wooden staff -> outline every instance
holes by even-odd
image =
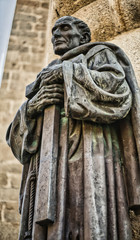
[[[56,181],[57,169],[58,149],[59,131],[60,111],[59,107],[55,105],[53,105],[44,110],[44,116],[43,129],[42,136],[41,149],[40,162],[39,173],[37,185],[36,199],[35,210],[35,222],[40,224],[41,225],[45,225],[50,222],[53,223],[55,219],[56,211]]]

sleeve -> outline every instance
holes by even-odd
[[[29,119],[26,115],[26,110],[27,102],[25,102],[20,108],[17,113],[13,121],[10,125],[7,131],[6,138],[6,140],[8,144],[11,148],[14,155],[22,164],[27,164],[25,163],[30,162],[31,156],[37,152],[40,144],[42,120],[42,116],[37,119]]]
[[[65,110],[67,117],[82,120],[88,120],[99,123],[111,123],[117,120],[125,117],[128,113],[131,107],[132,103],[132,95],[129,87],[125,79],[125,74],[122,68],[113,52],[108,48],[98,51],[94,56],[92,56],[88,59],[87,64],[83,63],[73,63],[69,61],[63,61],[63,72],[66,92],[65,97]]]

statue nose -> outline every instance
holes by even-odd
[[[58,29],[56,29],[53,33],[54,37],[62,36],[61,35],[61,31]]]

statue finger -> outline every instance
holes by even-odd
[[[51,93],[53,94],[48,94],[48,98],[51,97],[49,98],[54,98],[63,99],[64,97],[65,96],[61,93]]]
[[[50,99],[55,98],[64,100],[62,99],[64,99],[64,95],[60,93],[45,93],[41,95],[40,98],[39,97],[36,103],[35,102],[36,105],[40,104],[41,106],[41,104],[46,102]]]
[[[63,83],[63,79],[60,79],[55,76],[54,78],[54,76],[50,76],[49,78],[42,80],[40,84],[40,88],[42,88],[44,86],[48,86],[54,84],[62,84]]]
[[[51,88],[47,88],[42,90],[43,95],[45,93],[64,93],[64,89],[62,88],[57,87],[53,87]]]
[[[55,74],[54,71],[49,71],[45,72],[42,76],[41,79],[44,79],[49,77]]]
[[[60,88],[56,88],[58,87],[54,88],[51,88],[46,90],[46,92],[51,93],[62,93],[63,94],[64,93],[64,89]]]
[[[46,95],[45,93],[43,97],[46,99],[54,98],[63,99],[64,97],[65,96],[61,93],[46,93]]]
[[[61,85],[64,81],[64,80],[56,76],[57,77],[51,77],[48,82],[48,85],[55,84],[60,84],[61,82]]]
[[[51,86],[54,88],[48,88],[47,86],[43,86],[38,93],[38,98],[39,98],[45,94],[46,94],[47,97],[47,93],[48,95],[50,92],[51,96],[53,93],[59,93],[63,95],[64,91],[62,87],[61,88],[59,87],[55,87]]]
[[[41,88],[44,86],[48,85],[48,83],[49,85],[51,81],[52,83],[52,77],[53,79],[53,83],[56,79],[56,78],[51,76],[47,78],[41,80],[40,87]]]
[[[64,89],[64,87],[62,83],[55,83],[57,84],[53,83],[55,84],[51,84],[47,86],[48,89],[55,88],[59,88]]]

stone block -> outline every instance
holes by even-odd
[[[34,65],[36,64],[32,65],[25,65],[24,63],[23,68],[24,70],[28,72],[35,72],[36,74],[41,71],[41,69],[40,65]]]
[[[132,30],[121,34],[115,37],[111,42],[121,47],[127,55],[129,58],[131,62],[134,69],[135,73],[139,86],[140,86],[140,56],[139,58],[140,52],[140,28],[138,28],[133,30]]]
[[[22,165],[17,161],[19,160],[15,159],[12,155],[12,159],[13,157],[14,159],[1,163],[0,174],[3,172],[11,173],[16,174],[16,173],[21,174],[22,170]],[[10,147],[9,150],[11,151]],[[7,157],[7,154],[6,155]]]
[[[123,24],[121,20],[121,17],[119,16],[117,6],[114,4],[114,1],[102,0],[97,0],[99,1],[94,1],[88,5],[83,7],[73,14],[73,16],[79,18],[88,24],[89,27],[91,31],[92,41],[106,41],[112,38],[124,30],[125,26]]]
[[[8,81],[7,81],[3,79],[2,78],[1,88],[3,89],[7,89],[8,83]]]
[[[10,62],[10,63],[13,62],[13,58],[15,62],[19,62],[20,60],[20,54],[18,54],[18,51],[13,51],[15,50],[11,51],[8,51],[8,53],[6,59],[6,64]],[[5,65],[5,70],[7,70],[7,65]],[[13,46],[15,44],[14,42]]]
[[[15,45],[9,44],[8,49],[8,50],[13,51],[11,50],[15,51],[18,51],[20,47],[19,45]]]
[[[6,99],[2,102],[0,102],[0,111],[3,111],[8,110],[8,112],[11,108],[12,104],[12,102],[11,102],[7,99]]]
[[[5,207],[3,215],[4,215],[4,220],[7,222],[11,222],[13,224],[17,223],[17,225],[20,221],[20,215],[18,211],[18,202],[5,202]]]
[[[30,63],[31,61],[31,56],[30,55],[25,53],[24,55],[24,52],[21,56],[21,60],[22,62],[26,62]]]
[[[27,39],[22,39],[22,44],[24,44],[29,47],[32,46],[38,46],[40,43],[40,39],[36,38],[25,38]],[[22,53],[21,58],[23,55]]]
[[[5,188],[6,189],[0,188],[0,200],[2,201],[6,201],[4,202],[9,201],[18,201],[19,191],[19,189]]]
[[[140,27],[140,1],[138,0],[119,0],[120,16],[121,14],[122,21],[123,21],[125,25],[125,29],[128,30],[133,29],[139,27]]]
[[[38,36],[37,32],[31,32],[21,31],[17,31],[13,30],[12,29],[11,34],[18,37],[22,37],[27,38],[25,37],[34,38]]]
[[[16,69],[16,70],[20,68],[19,65],[20,67],[20,63],[16,61],[14,60],[16,59],[12,60],[10,63],[10,61],[6,61],[5,68],[6,69],[7,69],[11,70]]]
[[[18,239],[19,224],[15,224],[9,223],[1,222],[0,227],[0,239],[3,240],[14,240]]]
[[[49,3],[47,2],[45,2],[41,4],[41,7],[46,8],[48,9],[49,7]]]
[[[17,44],[17,40],[15,36],[10,36],[9,43],[10,44],[16,45]]]
[[[16,15],[18,13],[26,13],[27,15],[27,13],[31,14],[34,10],[32,6],[28,6],[26,5],[17,3]],[[15,22],[15,19],[14,20]]]
[[[0,148],[1,153],[0,156],[0,162],[1,166],[0,168],[0,172],[2,172],[2,167],[3,169],[2,163],[5,163],[9,160],[14,158],[12,153],[9,147],[6,142],[5,137],[8,126],[8,124],[5,119],[5,126],[4,124],[3,128],[4,129],[0,128],[1,135]],[[9,125],[10,123],[10,118],[9,120]]]
[[[8,174],[9,179],[11,184],[11,187],[15,189],[19,189],[20,187],[21,180],[21,176],[22,175],[18,174],[14,173],[16,174],[12,174],[10,175]]]
[[[21,30],[31,30],[32,28],[32,24],[30,23],[25,22],[21,22],[20,25],[19,25]]]
[[[46,30],[46,24],[37,24],[35,27],[35,29],[40,31],[41,29],[41,31]]]
[[[2,187],[6,187],[6,186],[8,182],[8,178],[6,173],[4,172],[0,174],[0,186]]]
[[[39,1],[29,0],[18,0],[18,4],[25,5],[33,7],[39,7]]]
[[[8,49],[8,50],[13,51],[27,52],[28,52],[28,47],[24,47],[23,45],[15,45],[9,44]]]
[[[59,15],[61,16],[70,15],[77,11],[83,7],[86,6],[91,3],[95,1],[96,0],[64,0],[66,1],[62,0],[57,0],[55,1],[56,3],[56,9]]]
[[[12,79],[19,80],[20,78],[20,74],[17,72],[13,72],[12,75]]]
[[[12,93],[13,91],[13,94],[17,96],[14,97],[19,98],[19,96],[21,100],[25,95],[25,86],[24,82],[22,83],[21,84],[22,78],[21,76],[20,79],[18,81],[14,79],[10,79],[9,88]],[[24,101],[23,99],[22,101]],[[22,66],[21,67],[22,69]]]
[[[45,25],[46,23],[46,16],[42,16],[38,19],[38,23],[39,22]]]
[[[14,22],[13,20],[12,29],[16,29],[18,26],[18,24],[15,20]]]
[[[44,48],[38,48],[32,47],[32,53],[36,53],[41,54],[39,53],[44,53]]]
[[[46,38],[46,36],[45,32],[42,32],[40,37],[42,38]]]
[[[27,15],[20,13],[18,13],[16,14],[14,19],[16,20],[23,21],[32,22],[36,22],[36,17],[31,15]]]
[[[3,75],[3,80],[5,80],[9,79],[9,72],[4,72]]]
[[[39,15],[42,16],[46,17],[46,13],[48,13],[48,9],[43,8],[39,7],[41,8],[38,8],[34,10],[34,14],[38,15],[39,17]],[[47,21],[47,18],[46,19]]]
[[[22,52],[28,52],[29,50],[29,48],[27,47],[21,46],[19,51]]]
[[[32,53],[30,60],[32,63],[33,64],[37,64],[43,61],[44,57],[44,53],[39,53],[41,54],[35,53],[33,55]],[[40,67],[43,68],[43,65],[40,64]],[[32,78],[31,82],[33,80]]]

